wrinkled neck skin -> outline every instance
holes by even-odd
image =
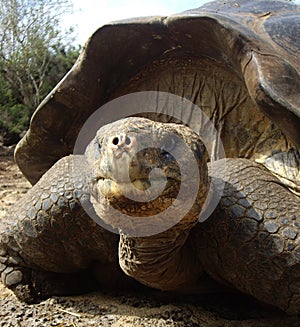
[[[190,231],[198,222],[199,216],[204,202],[205,202],[210,184],[207,180],[206,183],[201,185],[199,191],[198,196],[193,206],[189,211],[187,215],[174,226],[158,234],[145,237],[132,237],[120,232],[119,255],[120,266],[125,273],[145,285],[162,290],[178,290],[198,280],[203,271],[201,263],[197,261],[198,256],[194,252],[193,245],[189,237]]]
[[[163,290],[175,290],[186,284],[197,280],[203,271],[203,269],[200,262],[194,262],[197,256],[193,255],[193,250],[191,245],[188,241],[189,229],[179,230],[174,227],[167,231],[154,236],[138,238],[134,237],[130,237],[123,234],[120,235],[119,252],[119,260],[122,270],[128,275],[134,278],[143,284],[151,287]]]

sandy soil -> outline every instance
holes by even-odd
[[[255,326],[259,327],[282,326],[300,326],[300,318],[287,316],[275,310],[263,307],[256,303],[239,295],[184,296],[143,289],[139,291],[125,292],[118,291],[100,292],[74,297],[54,297],[38,304],[28,305],[20,302],[11,291],[7,289],[0,283],[0,326],[54,326],[65,327],[70,326],[75,327],[84,326],[143,327],[154,326],[165,327],[230,326],[241,326],[246,327]],[[0,219],[4,216],[10,206],[14,205],[30,186],[18,170],[11,156],[2,156],[0,151]]]

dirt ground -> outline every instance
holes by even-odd
[[[256,327],[285,326],[300,326],[300,317],[289,317],[282,313],[272,309],[264,307],[240,295],[226,295],[187,296],[164,293],[143,288],[130,292],[112,291],[100,292],[74,297],[53,297],[38,304],[28,305],[20,302],[11,291],[5,288],[0,281],[0,326],[54,326],[65,327],[70,326],[74,327],[81,326],[145,327],[152,326],[165,327],[230,326]],[[30,186],[28,182],[24,179],[13,161],[12,156],[7,156],[8,152],[0,151],[0,219],[6,214],[7,210],[17,202]]]

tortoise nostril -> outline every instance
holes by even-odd
[[[126,135],[125,143],[126,145],[130,145],[131,143],[131,139],[127,136]]]
[[[112,142],[114,145],[118,145],[119,141],[119,139],[120,138],[116,137],[112,140]]]
[[[111,145],[115,150],[115,148],[132,147],[134,139],[130,137],[123,134],[116,136],[114,136],[111,140]]]

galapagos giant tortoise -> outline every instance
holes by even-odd
[[[215,1],[197,9],[168,17],[137,18],[108,24],[96,31],[88,41],[73,68],[42,103],[33,115],[29,130],[17,147],[15,157],[21,170],[33,186],[1,223],[0,264],[2,282],[14,290],[19,297],[27,301],[55,294],[78,292],[90,289],[97,283],[122,286],[135,280],[152,287],[164,290],[190,289],[197,285],[205,273],[219,283],[238,290],[291,313],[300,313],[300,157],[299,153],[300,143],[300,7],[287,1]],[[216,160],[214,181],[225,182],[220,203],[205,221],[198,221],[205,198],[214,198],[211,178],[207,174],[207,162],[212,155],[196,132],[189,127],[191,122],[201,130],[203,121],[195,119],[193,105],[181,109],[182,121],[168,112],[150,112],[140,107],[140,117],[122,119],[100,128],[84,153],[74,152],[74,145],[87,119],[96,111],[115,119],[113,109],[101,106],[140,91],[153,91],[177,95],[192,102],[201,109],[218,130],[227,159]],[[130,229],[126,230],[122,214],[134,221],[143,221],[142,231],[153,227],[152,217],[172,207],[182,187],[184,191],[182,201],[176,204],[178,210],[193,197],[193,202],[186,214],[167,229],[155,234],[130,234]],[[141,201],[130,197],[159,185],[163,180],[165,187],[157,197]],[[96,213],[104,223],[99,225],[90,217]],[[182,180],[182,168],[191,172],[188,179]],[[196,192],[188,186],[198,180]],[[192,168],[194,162],[198,168],[198,175]],[[167,105],[168,97],[162,97]]]

